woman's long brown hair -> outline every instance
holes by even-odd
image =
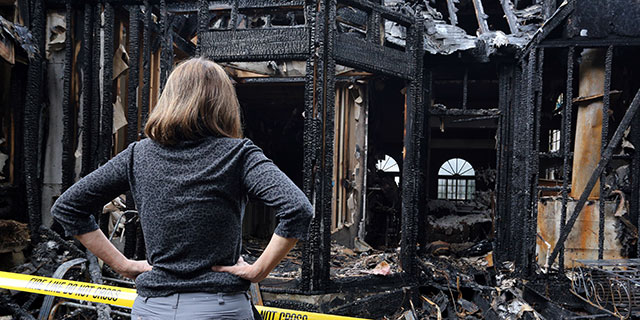
[[[149,116],[144,131],[148,137],[164,145],[172,145],[182,140],[195,140],[207,136],[221,136],[239,138],[243,135],[241,122],[240,109],[234,86],[222,67],[206,58],[192,58],[179,64],[168,77],[166,85],[155,107]]]

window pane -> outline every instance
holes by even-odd
[[[460,200],[465,200],[466,198],[466,181],[464,180],[458,180],[458,197],[456,197]]]
[[[447,199],[455,199],[455,180],[453,179],[447,179]]]

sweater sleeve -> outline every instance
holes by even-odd
[[[302,191],[268,158],[264,154],[260,148],[254,145],[251,141],[247,139],[245,146],[244,176],[243,181],[245,187],[250,195],[259,199],[267,205],[276,209],[276,216],[279,221],[274,232],[278,235],[287,238],[306,239],[310,223],[313,213],[313,209],[309,201]]]
[[[96,230],[98,227],[94,218],[93,214],[101,211],[104,205],[108,202],[129,189],[128,175],[129,159],[132,149],[133,144],[130,144],[128,148],[121,152],[109,161],[86,176],[81,179],[64,192],[56,201],[51,210],[52,216],[61,224],[65,231],[66,235],[73,236],[82,234]]]

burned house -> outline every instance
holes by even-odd
[[[447,254],[453,257],[480,256],[494,269],[507,268],[515,277],[553,282],[571,268],[609,267],[605,278],[619,278],[619,259],[638,258],[640,155],[634,150],[640,141],[638,109],[639,65],[635,60],[640,39],[636,18],[640,12],[638,1],[474,0],[348,0],[110,1],[21,0],[0,1],[2,104],[0,219],[28,223],[33,248],[57,230],[48,212],[54,200],[70,185],[143,136],[142,129],[174,64],[188,57],[202,55],[222,64],[234,81],[242,109],[245,133],[307,194],[315,209],[310,236],[278,272],[260,285],[264,298],[272,305],[373,317],[389,314],[406,305],[406,291],[426,297],[425,309],[436,309],[438,295],[417,288],[440,279],[422,257]],[[95,213],[105,233],[119,235],[122,249],[128,257],[144,258],[144,246],[131,199],[123,196],[117,208]],[[505,315],[493,309],[484,287],[497,285],[494,273],[474,272],[470,280],[445,279],[438,292],[469,292],[485,317]],[[253,202],[248,206],[243,227],[249,254],[261,252],[260,240],[270,236],[277,221],[269,208]],[[617,298],[590,311],[603,314],[636,311],[637,277],[626,288],[629,298]],[[602,285],[594,274],[586,271],[575,277]],[[586,301],[607,300],[588,290],[580,293]],[[553,298],[534,285],[529,292],[543,293],[537,302]],[[639,263],[626,259],[625,271]],[[459,280],[473,282],[461,290]]]

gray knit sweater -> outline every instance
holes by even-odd
[[[175,146],[163,146],[149,139],[134,143],[107,163],[80,180],[60,196],[52,208],[52,214],[62,225],[68,235],[77,235],[99,229],[91,213],[100,210],[104,204],[131,188],[140,217],[149,262],[154,270],[141,274],[136,280],[137,292],[144,297],[164,296],[180,292],[240,292],[248,289],[249,282],[231,274],[212,272],[211,265],[233,265],[239,258],[241,247],[242,221],[248,196],[252,196],[275,208],[278,221],[275,233],[286,238],[306,238],[312,213],[311,204],[300,189],[263,154],[262,150],[247,139],[208,137],[195,141],[182,142]]]

